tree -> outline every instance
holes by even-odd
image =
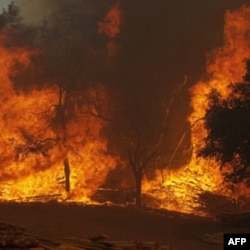
[[[159,117],[165,119],[164,115],[164,111],[162,107],[162,111],[157,118],[153,109],[144,117],[137,115],[137,121],[133,121],[134,117],[128,120],[129,125],[127,133],[123,137],[124,144],[126,148],[128,161],[133,173],[135,181],[135,205],[139,208],[142,204],[142,180],[145,175],[147,170],[154,168],[157,159],[161,154],[164,149],[163,145],[166,141],[166,137],[168,130],[168,128],[163,120],[159,121]],[[150,112],[151,117],[148,116]]]
[[[72,18],[73,13],[69,11],[67,18],[63,15],[58,15],[53,22],[53,26],[44,21],[41,25],[34,30],[33,46],[37,48],[39,52],[33,58],[33,68],[25,68],[17,62],[14,68],[16,74],[12,75],[11,79],[14,84],[14,88],[18,91],[28,92],[35,88],[40,89],[47,87],[54,87],[57,94],[57,100],[55,100],[42,110],[36,114],[41,119],[47,120],[47,126],[52,132],[48,138],[48,133],[34,135],[25,128],[20,128],[19,131],[25,143],[20,144],[16,143],[15,147],[17,155],[17,159],[23,159],[27,157],[31,154],[40,154],[45,155],[51,147],[47,147],[47,144],[53,141],[53,146],[58,146],[63,155],[63,162],[65,177],[65,191],[70,193],[70,165],[67,153],[69,145],[67,143],[67,124],[72,118],[72,106],[74,101],[72,97],[79,91],[79,86],[81,83],[81,90],[85,88],[82,76],[83,71],[81,68],[82,53],[78,51],[80,41],[75,37],[79,34],[78,30],[72,30],[75,19],[69,19],[69,15]],[[43,136],[42,140],[39,136]]]
[[[20,11],[18,7],[13,3],[15,2],[12,2],[8,5],[7,10],[4,7],[2,12],[0,15],[0,29],[2,29],[6,27],[10,27],[14,28],[16,27],[20,27],[22,19],[20,15]]]
[[[2,45],[8,48],[11,47],[31,47],[36,36],[36,31],[37,31],[36,27],[26,25],[23,23],[23,19],[21,15],[20,14],[20,8],[13,2],[11,2],[7,7],[7,9],[3,8],[2,12],[0,15],[0,23],[1,41],[1,45]]]
[[[26,158],[31,154],[42,155],[46,157],[51,149],[57,147],[60,155],[65,175],[65,191],[69,194],[71,189],[70,182],[71,163],[69,157],[69,152],[73,152],[77,154],[77,147],[72,142],[72,132],[70,140],[70,132],[69,124],[73,123],[77,120],[83,123],[84,116],[95,113],[96,117],[99,117],[97,110],[93,111],[94,108],[91,102],[87,102],[84,98],[90,90],[95,85],[88,75],[89,70],[87,62],[89,49],[85,41],[86,35],[83,31],[85,27],[84,17],[74,5],[62,5],[62,9],[54,13],[48,20],[44,20],[39,27],[34,28],[34,34],[32,42],[32,46],[36,49],[37,53],[32,58],[32,67],[26,68],[17,62],[14,68],[15,73],[11,77],[15,89],[20,92],[29,93],[34,89],[38,90],[42,90],[47,88],[53,91],[53,96],[42,110],[36,112],[37,119],[43,119],[44,123],[41,129],[44,133],[35,134],[25,128],[19,128],[19,133],[23,140],[22,144],[12,140],[14,146],[16,151],[17,159],[22,159]],[[92,110],[92,112],[85,111],[87,106]]]
[[[246,66],[247,72],[243,79],[243,82],[228,85],[230,93],[228,97],[224,99],[217,90],[213,89],[208,96],[209,106],[205,116],[205,126],[208,131],[208,136],[204,139],[205,145],[199,152],[199,156],[210,158],[215,158],[221,165],[221,167],[225,175],[226,180],[234,183],[238,183],[243,181],[247,181],[250,187],[250,115],[249,117],[250,109],[250,60],[246,60],[247,68]],[[226,168],[230,165],[230,169]]]
[[[142,206],[142,185],[143,179],[147,174],[149,172],[156,169],[163,169],[167,164],[166,158],[169,150],[168,140],[169,130],[169,114],[175,97],[180,94],[181,89],[186,82],[186,78],[185,81],[177,86],[166,101],[157,95],[148,95],[145,99],[136,97],[136,101],[134,102],[130,99],[129,104],[127,101],[127,96],[123,97],[126,99],[123,103],[121,96],[117,102],[118,104],[115,108],[115,115],[112,117],[110,122],[114,132],[118,138],[116,144],[120,151],[122,157],[126,162],[132,171],[135,183],[135,204],[138,208]]]

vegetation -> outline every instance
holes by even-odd
[[[49,158],[49,152],[53,147],[58,147],[60,152],[65,175],[65,191],[70,193],[70,161],[68,157],[68,152],[77,151],[75,145],[70,145],[68,138],[69,128],[68,123],[77,120],[77,116],[81,116],[83,120],[85,115],[90,115],[91,111],[81,108],[91,106],[92,113],[99,117],[98,111],[93,106],[94,100],[99,95],[100,83],[98,83],[98,90],[94,86],[96,81],[90,81],[86,76],[89,70],[87,62],[88,49],[84,44],[86,34],[82,31],[85,27],[83,17],[74,5],[70,5],[64,6],[55,13],[50,16],[48,20],[44,20],[38,25],[30,27],[23,23],[20,14],[19,8],[12,1],[0,16],[0,27],[3,32],[7,32],[8,38],[5,42],[5,47],[22,47],[32,49],[36,52],[32,56],[32,63],[31,67],[26,67],[17,61],[13,67],[14,74],[10,76],[13,86],[17,93],[31,93],[34,89],[41,90],[50,87],[54,89],[56,98],[45,104],[42,110],[34,112],[34,110],[31,111],[44,126],[39,135],[31,132],[28,128],[24,127],[17,128],[17,133],[22,137],[22,144],[11,137],[11,143],[14,147],[16,155],[15,160],[24,160],[34,154]],[[91,87],[96,92],[87,98],[87,93]]]
[[[148,99],[141,104],[137,95],[136,101],[130,100],[131,102],[128,106],[127,99],[122,102],[122,99],[127,97],[127,95],[119,100],[115,108],[115,112],[110,121],[113,136],[116,138],[114,143],[117,147],[127,165],[132,171],[134,179],[135,189],[135,204],[138,208],[143,205],[142,196],[142,186],[143,178],[147,177],[149,173],[153,173],[157,169],[161,170],[170,164],[171,164],[168,160],[170,148],[169,141],[169,133],[170,129],[169,116],[174,100],[181,93],[182,89],[186,82],[186,77],[183,83],[179,84],[167,98],[161,98],[161,100],[157,94],[155,96],[148,94]]]
[[[209,106],[205,116],[205,125],[208,131],[208,135],[205,139],[205,146],[200,150],[199,155],[203,157],[214,158],[221,163],[221,167],[225,174],[226,180],[235,183],[246,181],[250,187],[250,115],[250,60],[246,60],[246,65],[247,73],[243,78],[243,82],[228,85],[230,93],[228,98],[223,99],[219,92],[213,89],[208,96]],[[231,169],[227,169],[230,164]]]
[[[92,40],[96,40],[94,44],[87,44],[89,38],[83,31],[88,31],[84,17],[74,5],[64,6],[36,27],[27,27],[22,21],[18,7],[12,2],[0,16],[0,26],[1,30],[8,29],[10,34],[19,34],[13,39],[9,39],[8,45],[21,46],[33,48],[36,52],[32,59],[32,67],[26,68],[17,62],[14,67],[15,74],[11,76],[13,86],[17,92],[29,93],[34,89],[38,90],[45,89],[49,86],[53,88],[56,94],[54,99],[45,106],[43,110],[36,112],[37,120],[42,119],[46,121],[46,125],[41,131],[49,129],[50,133],[45,133],[41,136],[35,135],[26,127],[17,128],[17,133],[22,137],[22,144],[12,139],[12,144],[15,148],[16,154],[16,160],[23,160],[33,154],[39,154],[47,158],[51,149],[58,146],[61,155],[61,159],[65,174],[65,190],[70,193],[70,172],[71,168],[69,154],[72,145],[69,145],[68,124],[74,122],[77,115],[76,110],[80,113],[82,119],[87,116],[95,117],[110,125],[109,138],[116,134],[116,143],[120,145],[116,149],[116,154],[120,154],[121,158],[125,159],[127,166],[131,167],[135,182],[135,198],[137,206],[141,206],[142,186],[142,180],[147,171],[166,165],[165,158],[168,147],[169,112],[174,99],[181,89],[185,81],[177,87],[167,100],[154,93],[147,93],[142,89],[144,97],[139,97],[136,89],[132,85],[125,95],[109,89],[113,96],[111,101],[105,99],[105,91],[109,88],[100,81],[106,68],[105,63],[105,53],[106,47],[102,45],[97,31],[91,31]],[[81,107],[91,106],[89,110]],[[111,105],[114,112],[111,114],[110,109]],[[119,100],[119,96],[124,96]]]

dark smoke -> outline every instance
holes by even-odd
[[[117,81],[123,86],[134,85],[142,85],[149,88],[153,85],[170,85],[181,81],[184,75],[188,75],[190,78],[189,84],[193,83],[193,79],[199,77],[204,69],[205,59],[205,53],[211,49],[217,47],[222,43],[223,35],[223,16],[225,11],[229,9],[233,9],[249,2],[246,0],[222,0],[218,1],[214,0],[208,1],[191,0],[187,2],[179,0],[160,0],[156,2],[152,0],[139,0],[135,1],[121,1],[121,5],[123,13],[123,22],[119,39],[122,50],[116,68]],[[50,17],[52,14],[66,4],[77,5],[81,13],[86,17],[85,21],[91,23],[93,30],[97,28],[97,22],[101,20],[109,8],[114,4],[115,0],[108,0],[104,1],[96,0],[62,0],[58,1],[44,0],[16,0],[14,1],[20,8],[25,22],[30,23],[39,23],[42,19]]]
[[[175,101],[173,111],[170,115],[171,121],[170,130],[171,148],[174,148],[178,139],[187,126],[186,119],[190,112],[188,88],[198,80],[205,72],[205,58],[206,52],[221,45],[223,41],[223,32],[224,14],[226,10],[236,8],[249,2],[248,0],[212,0],[208,1],[192,0],[188,1],[178,0],[140,0],[132,1],[120,0],[123,14],[121,32],[117,38],[120,49],[113,70],[106,72],[95,72],[95,77],[101,81],[111,84],[121,93],[121,98],[129,110],[140,113],[144,112],[149,102],[156,102],[159,98],[168,99],[174,87],[184,80],[185,75],[188,80],[185,88]],[[58,1],[44,0],[15,0],[16,5],[20,6],[24,21],[29,24],[36,24],[45,18],[50,19],[56,11],[66,4],[77,5],[80,13],[85,17],[86,27],[82,32],[86,33],[86,40],[83,46],[88,46],[92,44],[97,44],[97,22],[102,20],[108,10],[115,2],[114,0],[62,0]]]

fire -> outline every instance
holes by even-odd
[[[106,35],[110,38],[115,38],[120,32],[121,18],[121,14],[120,3],[118,0],[111,8],[106,15],[103,21],[102,22],[98,22],[98,30],[100,34],[104,33]]]
[[[223,178],[217,163],[211,160],[210,161],[196,157],[197,151],[204,143],[202,139],[206,136],[207,132],[204,126],[202,119],[204,116],[208,105],[206,96],[212,88],[217,89],[225,98],[228,93],[228,84],[242,81],[242,78],[245,73],[245,67],[244,58],[250,58],[250,7],[244,6],[234,11],[227,11],[225,15],[224,38],[224,44],[223,46],[208,53],[207,58],[207,73],[210,80],[197,82],[190,90],[192,95],[191,104],[193,111],[189,118],[191,126],[192,157],[190,163],[178,170],[165,170],[170,172],[162,182],[161,173],[156,173],[157,178],[152,182],[145,181],[144,188],[144,192],[160,201],[158,205],[164,208],[175,210],[187,213],[195,213],[197,208],[199,208],[198,198],[200,194],[206,191],[227,196],[232,197],[232,193],[230,193],[223,183]],[[238,195],[249,195],[244,185],[240,185]]]
[[[63,199],[67,198],[71,200],[90,202],[90,197],[94,194],[100,185],[104,183],[108,172],[116,167],[116,161],[107,154],[106,146],[107,142],[106,138],[101,136],[101,130],[105,125],[105,121],[96,117],[97,115],[96,106],[92,103],[83,103],[71,100],[72,105],[71,109],[74,110],[74,116],[70,117],[66,125],[67,141],[63,144],[61,139],[57,137],[56,129],[56,123],[50,122],[54,115],[58,99],[58,85],[31,90],[24,92],[16,89],[9,77],[14,74],[13,67],[16,62],[26,67],[31,66],[30,56],[36,53],[24,48],[6,48],[0,44],[0,49],[1,57],[0,61],[1,93],[0,97],[1,109],[0,126],[1,130],[0,145],[1,162],[0,181],[0,200],[15,200],[22,201],[31,200],[40,197],[53,196],[59,199]],[[66,155],[70,165],[69,174],[70,189],[69,193],[65,191],[65,171],[63,164]],[[98,92],[102,99],[107,98],[104,88],[99,87]],[[93,114],[95,110],[95,116],[85,112],[90,110]]]
[[[116,1],[115,3],[110,9],[105,16],[103,21],[98,22],[98,32],[107,36],[109,39],[106,46],[107,51],[107,55],[109,59],[109,60],[116,57],[118,53],[118,47],[119,47],[117,42],[116,39],[120,32],[122,16],[122,12],[120,6],[120,1]],[[112,62],[108,61],[107,64],[113,64]]]
[[[1,40],[7,39],[3,34],[0,38],[0,74],[1,82],[0,97],[1,109],[0,126],[1,130],[0,145],[1,164],[0,179],[0,200],[8,200],[29,201],[42,197],[43,202],[49,196],[62,200],[69,200],[87,202],[92,202],[91,197],[106,180],[107,174],[117,166],[117,159],[108,155],[107,148],[107,139],[101,134],[106,122],[104,116],[109,114],[108,105],[108,94],[101,85],[89,88],[85,94],[91,99],[88,101],[70,99],[72,115],[67,114],[69,118],[66,124],[57,123],[59,118],[54,116],[58,108],[58,85],[48,86],[41,89],[34,89],[24,92],[16,89],[10,79],[14,73],[13,66],[17,61],[24,67],[29,67],[32,63],[30,59],[35,52],[24,48],[6,48]],[[197,152],[203,144],[203,139],[207,133],[202,120],[207,108],[206,94],[210,92],[211,88],[216,88],[225,98],[228,93],[227,84],[241,81],[245,71],[244,58],[250,58],[250,7],[244,6],[234,11],[228,11],[225,16],[225,25],[224,30],[225,40],[223,46],[210,52],[207,56],[207,73],[210,80],[197,82],[190,90],[192,97],[191,104],[193,111],[188,119],[191,126],[192,155],[190,163],[177,170],[168,168],[164,172],[156,171],[154,180],[144,180],[143,187],[143,192],[159,201],[157,207],[188,213],[196,213],[199,209],[199,195],[207,191],[232,197],[232,195],[223,184],[223,177],[217,163],[196,157]],[[108,58],[116,56],[118,47],[116,39],[120,32],[121,20],[122,15],[119,1],[117,1],[106,14],[103,21],[98,22],[98,30],[100,34],[104,34],[108,39],[106,46]],[[239,195],[246,195],[246,187],[242,184],[238,187]],[[124,189],[128,188],[129,184],[124,179],[120,186]],[[65,188],[68,181],[68,190]],[[92,55],[96,51],[90,51]],[[104,113],[100,113],[100,107]],[[50,118],[54,118],[53,123]]]

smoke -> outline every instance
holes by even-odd
[[[12,0],[2,0],[0,3],[0,8],[2,9],[7,7],[9,3],[10,5],[11,1]]]
[[[229,0],[214,1],[203,1],[193,0],[189,1],[173,0],[168,1],[160,0],[156,2],[152,0],[140,0],[133,1],[133,5],[130,1],[122,1],[121,7],[123,11],[124,21],[120,36],[120,41],[122,48],[122,52],[117,62],[117,75],[116,82],[126,95],[124,99],[135,103],[130,106],[138,106],[138,102],[142,102],[141,106],[145,106],[145,102],[149,100],[153,100],[153,95],[164,97],[168,97],[176,85],[183,81],[185,74],[187,77],[187,89],[175,101],[174,113],[171,114],[171,134],[174,142],[179,137],[185,126],[185,120],[190,111],[189,106],[189,97],[188,88],[196,82],[201,76],[206,74],[205,69],[206,64],[205,60],[207,51],[220,46],[223,42],[223,36],[224,14],[227,9],[234,9],[249,1],[244,0],[238,1]]]
[[[24,22],[30,24],[37,24],[42,20],[47,18],[54,12],[62,7],[62,6],[70,4],[71,5],[76,5],[79,7],[79,11],[81,11],[83,15],[89,15],[92,20],[98,14],[101,9],[104,11],[114,2],[110,0],[106,1],[101,1],[83,0],[85,1],[77,0],[62,0],[58,1],[44,0],[14,0],[15,4],[20,7],[21,13],[24,19]],[[3,4],[1,0],[0,7],[6,7],[13,0],[5,0]]]
[[[176,99],[174,108],[175,112],[171,114],[171,120],[173,124],[171,135],[174,141],[179,137],[185,126],[185,121],[190,111],[189,106],[189,95],[188,88],[196,82],[205,73],[205,66],[206,52],[213,48],[218,47],[223,43],[223,32],[224,14],[227,9],[234,9],[249,2],[248,0],[214,0],[208,1],[192,0],[188,1],[176,0],[161,0],[157,1],[151,0],[139,0],[135,1],[120,1],[123,19],[121,25],[121,30],[116,39],[117,46],[119,50],[112,73],[108,72],[105,76],[96,74],[96,78],[101,77],[107,82],[111,82],[123,95],[124,102],[128,102],[131,107],[137,107],[140,114],[139,108],[147,106],[147,102],[159,96],[168,98],[174,87],[182,81],[187,75],[187,89]],[[74,4],[78,6],[79,11],[84,17],[86,24],[86,29],[82,31],[87,35],[84,45],[99,44],[96,34],[98,29],[98,22],[102,21],[110,7],[117,1],[113,0],[62,0],[58,1],[44,0],[14,0],[19,7],[25,23],[35,24],[46,18],[66,4]],[[98,63],[96,59],[94,63]]]
[[[125,115],[132,116],[134,124],[144,124],[146,137],[150,139],[154,134],[147,136],[151,131],[150,122],[157,124],[158,111],[155,107],[164,99],[167,101],[174,89],[187,77],[187,83],[183,92],[178,94],[170,113],[169,122],[170,137],[167,151],[173,151],[187,127],[186,120],[190,112],[189,103],[189,87],[194,84],[201,75],[206,74],[205,67],[205,58],[206,52],[223,44],[223,32],[224,14],[227,9],[233,9],[245,3],[249,0],[212,0],[208,1],[192,0],[188,1],[178,0],[156,0],[119,1],[119,11],[115,12],[114,16],[121,12],[122,19],[118,18],[118,22],[112,22],[109,14],[110,8],[116,4],[117,0],[24,0],[14,0],[15,4],[19,6],[24,23],[31,25],[36,25],[46,18],[50,22],[55,20],[55,27],[68,37],[72,37],[70,31],[65,29],[60,20],[64,19],[71,9],[69,5],[75,5],[81,21],[80,25],[74,25],[73,29],[77,29],[76,35],[81,37],[80,42],[74,48],[74,54],[70,58],[72,64],[78,55],[82,52],[86,59],[81,61],[80,65],[85,74],[84,76],[77,72],[77,76],[86,77],[87,81],[93,80],[103,83],[109,83],[121,95],[119,100],[125,107]],[[83,185],[90,186],[92,176],[96,175],[101,161],[104,171],[104,180],[107,173],[107,166],[113,169],[116,163],[106,155],[106,139],[99,145],[93,145],[92,141],[80,147],[76,144],[86,162],[82,162],[85,168],[90,170],[90,177],[84,179],[75,169],[75,174]],[[90,131],[89,126],[93,127],[89,120],[77,127],[72,121],[70,130],[75,137],[80,133],[83,137]],[[31,89],[26,88],[33,91],[31,104],[27,101],[21,101],[24,105],[29,104],[27,111],[32,106],[38,107],[37,101],[41,96],[47,99],[48,93],[41,95]],[[95,122],[97,126],[94,130],[93,138],[99,138],[102,125]],[[128,129],[133,128],[132,122],[125,117],[118,124],[129,124]],[[28,116],[24,120],[30,121],[30,112],[23,112],[23,106],[19,105],[18,115],[22,112]],[[106,31],[107,27],[109,31],[112,25],[120,30],[113,35]],[[8,98],[7,107],[12,109],[16,99]],[[112,60],[111,67],[107,67],[105,57],[116,57]],[[0,7],[5,8],[12,0],[8,0],[0,2]],[[46,123],[42,124],[40,119],[39,123],[34,122],[40,132],[39,126],[47,127]],[[73,165],[78,166],[78,159],[72,155]],[[113,145],[114,150],[119,151],[116,146],[109,138],[109,143]],[[14,128],[16,121],[13,125],[13,138],[16,133]],[[56,54],[55,58],[60,62],[61,58]],[[46,106],[41,102],[39,110]],[[102,182],[95,183],[95,187],[99,187]],[[28,129],[33,128],[33,124],[29,123]],[[51,100],[55,100],[52,89]],[[181,166],[182,162],[177,162],[175,166]],[[92,155],[91,162],[86,155]],[[101,157],[95,157],[101,151]],[[9,126],[4,126],[4,129],[9,129]],[[181,159],[181,154],[175,158]],[[77,138],[71,143],[78,142]],[[52,166],[46,162],[45,166]],[[17,121],[22,122],[23,117]],[[154,109],[148,108],[155,105]],[[189,140],[185,145],[189,146]],[[31,160],[33,165],[38,166]],[[58,65],[53,61],[53,65]]]
[[[33,1],[25,0],[17,0],[11,1],[13,0],[8,0],[8,5],[10,2],[14,2],[20,9],[20,13],[23,18],[23,21],[28,24],[32,24],[40,22],[40,21],[48,16],[55,7],[54,1],[44,0],[31,0]]]
[[[133,77],[136,83],[149,81],[150,86],[152,81],[158,81],[160,85],[167,81],[172,82],[182,80],[185,73],[192,77],[199,74],[205,67],[205,53],[215,47],[219,46],[222,41],[223,13],[228,9],[236,8],[249,1],[245,0],[236,0],[206,1],[192,0],[188,2],[170,0],[170,1],[160,0],[156,2],[152,0],[140,0],[136,1],[121,1],[121,6],[124,18],[120,38],[120,44],[124,49],[120,59],[120,63],[117,67],[118,71],[118,78],[128,82],[128,77]],[[115,2],[114,0],[101,1],[97,0],[62,0],[58,1],[44,0],[16,0],[14,1],[20,8],[25,22],[30,24],[39,22],[43,19],[49,17],[52,13],[66,4],[77,5],[82,15],[86,16],[86,22],[91,22],[96,26],[98,21],[102,20],[106,12]],[[1,1],[0,6],[5,7],[11,0]],[[145,75],[145,79],[141,79],[142,71]],[[120,84],[124,85],[124,81]]]

